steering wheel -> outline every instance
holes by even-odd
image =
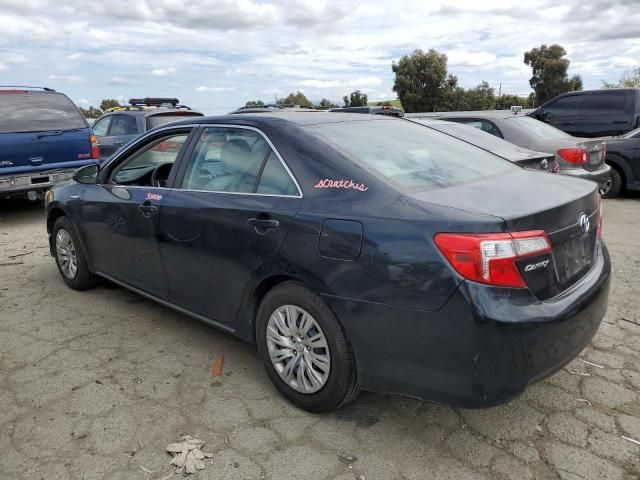
[[[164,163],[155,168],[152,172],[151,177],[151,186],[156,187],[165,187],[169,175],[172,167],[173,167],[173,162],[169,163]]]

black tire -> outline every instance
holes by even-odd
[[[54,244],[54,255],[58,269],[63,279],[68,286],[77,290],[83,290],[88,289],[94,286],[99,282],[99,278],[89,271],[85,256],[75,230],[71,222],[66,216],[61,216],[55,222],[52,231],[52,236]],[[77,267],[75,275],[68,275],[62,265],[62,261],[58,251],[58,234],[62,231],[66,232],[71,240],[75,254]]]
[[[621,193],[623,186],[623,181],[622,177],[620,173],[616,168],[611,168],[611,182],[609,188],[603,191],[603,197],[608,199],[615,198]]]
[[[268,292],[259,306],[256,322],[256,338],[259,355],[270,378],[276,387],[289,401],[310,412],[326,412],[334,410],[346,404],[355,398],[358,392],[355,357],[340,323],[334,314],[317,294],[295,281],[288,281],[278,285]],[[294,305],[307,311],[315,320],[322,330],[329,347],[330,367],[328,377],[322,388],[314,393],[302,393],[294,389],[282,379],[271,361],[266,338],[268,322],[275,310],[284,305]]]

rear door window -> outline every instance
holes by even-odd
[[[23,92],[4,91],[0,93],[0,133],[69,130],[88,128],[86,121],[77,108],[65,95],[59,93]]]
[[[586,115],[624,115],[627,110],[627,102],[630,96],[625,92],[602,91],[604,92],[590,93],[585,100],[582,113]]]
[[[133,116],[129,115],[113,115],[111,125],[109,132],[109,136],[136,135],[138,131],[136,120]]]
[[[486,120],[482,119],[460,118],[447,118],[446,120],[464,124],[478,129],[495,136],[503,139],[503,134],[499,129],[493,122]]]
[[[267,159],[266,163],[261,173],[256,192],[259,193],[273,195],[298,195],[297,188],[288,172],[276,154],[272,151]]]
[[[342,153],[357,164],[400,187],[410,190],[420,190],[438,188],[516,171],[520,168],[508,161],[470,144],[445,134],[402,120],[376,120],[328,123],[305,126],[307,130]]]

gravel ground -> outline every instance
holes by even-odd
[[[41,204],[1,201],[0,210],[0,479],[134,479],[156,480],[172,472],[165,447],[187,433],[208,442],[203,449],[215,454],[193,479],[338,479],[342,480],[449,479],[631,479],[640,476],[640,446],[622,437],[640,440],[640,214],[640,195],[605,202],[605,234],[615,265],[608,315],[591,345],[566,368],[507,405],[485,410],[469,411],[400,398],[363,393],[355,403],[330,415],[310,415],[286,403],[270,384],[253,348],[230,336],[109,284],[83,293],[66,288],[48,252]],[[223,375],[212,377],[212,365],[224,354]]]

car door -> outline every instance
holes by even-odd
[[[138,128],[135,116],[123,114],[112,114],[108,131],[106,135],[98,139],[100,154],[100,158],[108,158],[116,152],[123,146],[139,134]]]
[[[572,135],[578,135],[584,123],[584,119],[581,113],[582,104],[586,95],[582,93],[577,93],[564,96],[548,103],[544,106],[536,116],[539,119],[551,125]]]
[[[578,122],[577,135],[588,137],[611,136],[623,134],[631,130],[634,126],[633,109],[633,91],[621,91],[605,90],[596,92],[590,92],[587,94],[581,110],[581,120]]]
[[[194,313],[221,322],[231,322],[236,316],[246,284],[253,273],[276,253],[292,224],[301,202],[301,192],[295,180],[282,159],[265,136],[257,130],[249,127],[220,125],[203,128],[194,139],[192,153],[183,160],[176,184],[163,201],[160,216],[160,249],[169,284],[169,301]]]
[[[163,299],[167,297],[167,282],[159,252],[157,234],[159,209],[169,189],[155,176],[156,185],[151,184],[153,172],[162,172],[163,178],[167,178],[176,167],[175,161],[179,158],[190,133],[190,128],[164,130],[147,138],[108,164],[100,173],[97,185],[87,189],[83,197],[81,228],[93,270]]]

